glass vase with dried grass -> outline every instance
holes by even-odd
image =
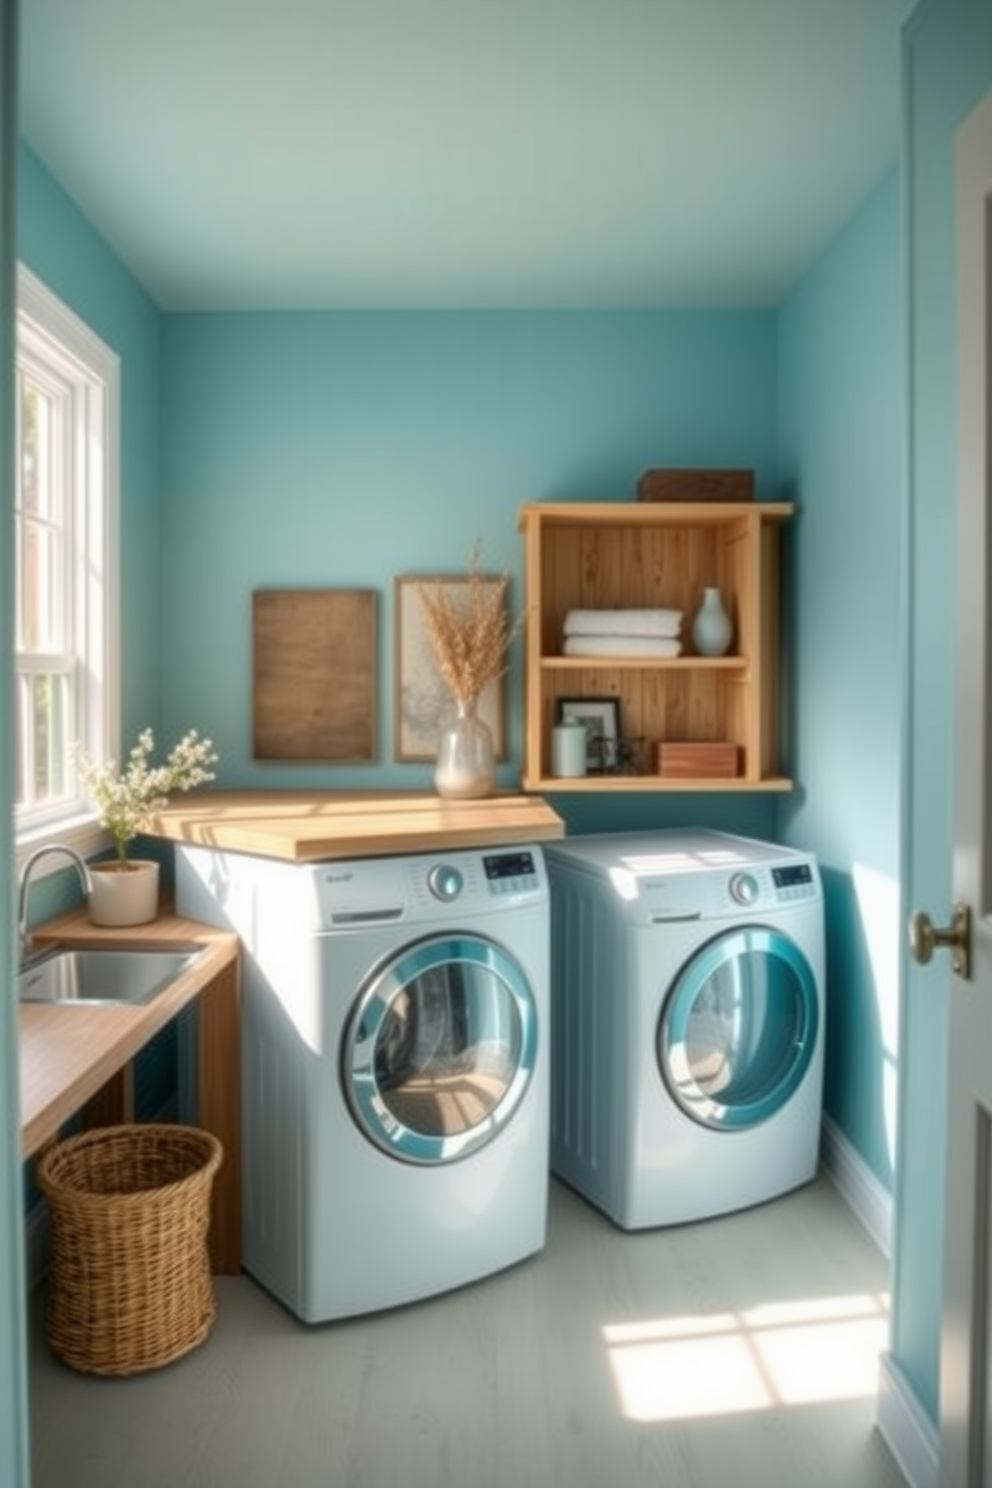
[[[479,699],[488,687],[506,673],[508,648],[517,627],[509,623],[506,601],[508,582],[504,574],[496,583],[481,574],[478,545],[472,553],[465,585],[456,593],[450,585],[420,585],[419,594],[425,624],[438,668],[450,695],[450,708],[440,727],[434,781],[439,796],[455,799],[468,799],[489,796],[495,788],[496,777],[494,740],[488,724],[478,715]]]

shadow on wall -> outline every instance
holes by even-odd
[[[739,796],[670,792],[640,792],[611,794],[607,791],[602,793],[545,793],[549,803],[565,822],[568,835],[637,832],[668,828],[709,828],[769,841],[780,841],[775,829],[775,801],[773,797],[743,793]]]
[[[856,865],[849,873],[821,867],[824,894],[826,937],[827,1025],[824,1103],[826,1111],[889,1193],[893,1188],[899,1035],[898,883],[879,872]]]

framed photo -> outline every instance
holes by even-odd
[[[394,758],[400,761],[435,760],[440,726],[451,703],[450,694],[438,670],[419,594],[422,585],[431,589],[450,585],[452,598],[456,604],[463,593],[467,600],[470,582],[465,578],[429,576],[397,576],[394,582],[395,645],[394,668]],[[492,731],[497,760],[506,759],[505,676],[493,682],[480,696],[478,714]],[[507,586],[505,576],[483,576],[481,582],[499,592],[505,604]]]
[[[587,770],[592,773],[601,773],[617,770],[619,762],[620,724],[620,712],[619,701],[613,698],[560,699],[560,718],[578,718],[586,728],[587,740]]]

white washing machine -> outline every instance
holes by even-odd
[[[650,833],[564,839],[546,846],[552,921],[552,1081],[551,1164],[553,1171],[626,1229],[676,1224],[732,1211],[770,1199],[811,1180],[817,1169],[821,1119],[825,1017],[822,889],[816,861],[809,853],[709,830],[664,830]]]
[[[450,1290],[518,1262],[544,1247],[547,1224],[549,1088],[549,910],[547,877],[540,848],[529,846],[299,865],[185,845],[177,850],[177,905],[181,913],[237,929],[245,945],[242,1021],[243,1256],[245,1268],[304,1321],[317,1322],[370,1312]]]

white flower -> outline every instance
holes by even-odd
[[[75,750],[75,765],[87,792],[99,809],[101,823],[113,838],[118,859],[126,859],[128,843],[146,826],[152,815],[167,805],[169,794],[176,791],[187,791],[216,777],[208,767],[218,762],[211,739],[200,739],[196,731],[191,729],[174,747],[163,764],[150,769],[148,762],[154,748],[153,730],[144,729],[131,751],[125,770],[118,775],[116,761],[110,761],[104,766],[94,765],[79,744]]]

